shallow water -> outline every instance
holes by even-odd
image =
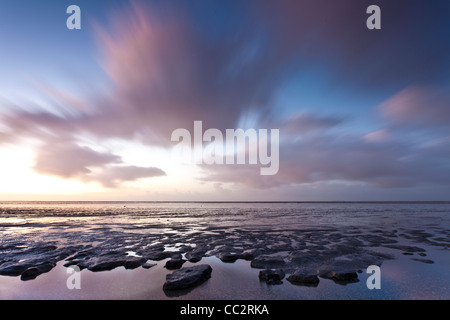
[[[240,259],[233,263],[225,263],[218,259],[213,249],[196,264],[208,263],[214,268],[210,279],[192,290],[169,293],[162,291],[166,273],[173,272],[163,268],[167,259],[152,262],[158,264],[150,269],[139,268],[132,270],[119,267],[109,271],[95,272],[85,269],[80,272],[81,289],[68,290],[66,283],[69,276],[62,260],[51,271],[40,275],[35,280],[23,281],[18,277],[0,276],[0,299],[245,299],[450,299],[450,250],[450,203],[444,203],[0,203],[1,256],[15,257],[13,252],[5,248],[13,245],[18,252],[31,248],[40,249],[45,243],[60,247],[87,245],[96,249],[95,254],[100,254],[110,248],[128,248],[129,255],[146,246],[164,244],[166,251],[175,251],[206,244],[212,245],[209,249],[223,246],[231,250],[247,250],[259,245],[263,248],[272,247],[270,253],[286,255],[294,249],[307,251],[316,246],[327,248],[332,244],[358,239],[362,248],[392,255],[394,259],[383,260],[381,264],[381,290],[369,290],[366,285],[367,275],[364,270],[358,274],[359,282],[340,285],[331,280],[321,278],[318,287],[295,286],[284,279],[282,285],[269,285],[259,280],[258,269],[250,268],[250,262]],[[417,246],[425,250],[426,258],[417,254],[403,255],[401,250],[388,247],[390,241],[404,245]],[[429,265],[411,258],[425,258],[435,263]],[[382,238],[379,245],[366,236]],[[182,267],[194,265],[187,261]]]

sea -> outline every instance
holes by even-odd
[[[262,300],[371,299],[402,300],[421,299],[450,300],[450,202],[41,202],[0,202],[0,299],[100,299],[169,300],[173,299],[212,300],[223,299],[242,300],[253,299]],[[167,292],[162,289],[167,275],[176,271],[165,268],[165,263],[172,258],[148,258],[147,266],[130,269],[121,266],[105,271],[92,271],[87,268],[79,271],[80,288],[70,288],[68,282],[74,274],[67,266],[67,255],[55,260],[55,266],[31,280],[24,280],[18,275],[2,274],[2,268],[29,263],[40,263],[49,257],[46,248],[70,250],[71,255],[83,253],[92,261],[110,252],[121,252],[134,257],[147,257],[143,252],[156,248],[165,253],[178,254],[186,260],[186,253],[196,248],[205,248],[204,256],[197,262],[185,261],[183,268],[200,264],[209,264],[213,270],[210,279],[191,289],[178,292]],[[252,267],[252,259],[238,259],[230,263],[219,259],[219,252],[239,253],[251,251],[254,255],[279,256],[289,263],[293,253],[303,253],[309,257],[317,256],[326,263],[359,259],[358,255],[377,254],[383,257],[379,263],[381,288],[369,288],[368,282],[372,274],[365,268],[358,269],[358,282],[340,283],[323,277],[317,286],[298,285],[286,280],[293,268],[285,269],[286,276],[279,285],[269,284],[259,279],[260,268]]]

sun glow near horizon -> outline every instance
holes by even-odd
[[[105,143],[110,146],[114,145],[119,155],[123,154],[124,164],[145,165],[151,164],[163,169],[168,175],[159,177],[143,178],[123,183],[113,188],[104,187],[101,183],[93,181],[81,181],[78,176],[65,178],[36,172],[33,168],[35,164],[35,153],[33,149],[21,146],[0,147],[0,171],[1,181],[0,188],[1,200],[11,201],[51,199],[60,200],[83,200],[87,199],[96,200],[170,200],[174,199],[189,200],[192,195],[199,194],[209,198],[214,191],[215,187],[213,183],[205,182],[199,183],[198,178],[203,172],[193,164],[183,163],[176,158],[176,153],[171,150],[164,150],[152,148],[147,148],[138,143],[126,143],[120,141]],[[178,194],[178,198],[173,198],[174,194]],[[95,167],[90,169],[95,172]]]

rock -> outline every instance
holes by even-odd
[[[297,269],[292,274],[287,277],[287,280],[292,283],[298,285],[304,285],[317,286],[320,280],[319,279],[316,274],[309,273],[299,269]]]
[[[185,260],[180,257],[181,258],[173,258],[167,261],[165,265],[165,267],[169,270],[180,269],[182,266],[187,260]]]
[[[185,256],[188,261],[193,263],[197,262],[201,260],[205,254],[207,250],[202,247],[196,247],[194,250],[187,252]]]
[[[413,253],[409,252],[402,252],[403,255],[415,255]]]
[[[313,262],[314,260],[314,255],[310,253],[307,253],[299,251],[294,251],[289,254],[289,260],[294,263],[300,265],[301,265]]]
[[[147,252],[142,256],[149,260],[158,261],[160,261],[170,257],[171,253],[167,252],[151,251],[149,252]]]
[[[114,255],[108,256],[102,256],[96,259],[91,260],[87,261],[85,265],[81,264],[82,266],[86,266],[88,270],[95,272],[112,270],[118,267],[123,266],[127,269],[134,269],[142,265],[146,262],[145,258],[130,256],[112,256]],[[79,265],[81,271],[80,265]]]
[[[342,271],[348,272],[346,271],[356,272],[360,269],[365,269],[371,265],[381,265],[385,259],[392,259],[392,257],[388,255],[381,253],[371,251],[367,250],[366,252],[362,252],[358,254],[353,254],[336,257],[333,261],[329,261],[325,267],[331,270]]]
[[[42,264],[35,267],[31,267],[25,270],[21,275],[21,279],[22,281],[26,281],[34,279],[41,274],[48,272],[55,267],[56,264],[48,262],[49,263]]]
[[[22,252],[22,254],[27,255],[31,255],[36,256],[42,254],[44,254],[55,250],[58,248],[54,245],[45,245],[39,246],[39,244],[35,244],[35,246],[28,249]]]
[[[339,255],[350,254],[354,253],[358,251],[358,247],[349,245],[337,244],[331,244],[329,247],[334,253],[335,254]]]
[[[153,246],[147,247],[143,249],[136,250],[136,254],[145,258],[148,260],[158,261],[163,260],[170,257],[174,253],[169,251],[163,251],[165,250],[164,245],[156,245],[158,246]]]
[[[418,254],[418,255],[423,257],[428,255],[424,254],[426,253],[421,252],[419,253]]]
[[[386,247],[401,250],[405,252],[411,252],[409,253],[420,252],[425,252],[425,249],[418,247],[413,246],[399,245],[390,244],[388,245],[383,245]]]
[[[87,266],[87,269],[94,272],[105,271],[111,270],[121,266],[121,262],[119,261],[109,260],[107,261],[100,261],[89,266]]]
[[[176,271],[171,274],[166,275],[166,281],[164,284],[163,289],[169,291],[174,290],[178,290],[187,289],[198,285],[204,282],[210,278],[212,270],[211,266],[203,264],[185,268],[180,269]]]
[[[124,264],[125,269],[134,269],[139,267],[146,263],[146,259],[138,257],[128,257]]]
[[[427,259],[416,258],[412,258],[412,260],[425,263],[430,264],[434,264],[434,261]]]
[[[282,279],[284,278],[285,274],[282,270],[278,270],[266,269],[265,270],[261,270],[259,273],[259,279],[264,281],[268,284],[282,284]]]
[[[357,282],[359,281],[357,273],[354,271],[341,269],[337,268],[338,269],[331,269],[330,267],[326,267],[324,268],[320,268],[317,272],[318,275],[323,278],[328,279],[334,280],[336,283],[343,284]]]
[[[33,265],[28,263],[10,262],[4,262],[0,267],[0,275],[9,276],[20,276],[23,272],[29,268],[33,267]]]
[[[149,263],[148,261],[146,262],[142,265],[143,268],[148,269],[149,269],[157,265],[158,264],[153,263]]]
[[[189,252],[186,254],[186,258],[187,258],[189,262],[195,263],[200,261],[201,260],[203,256],[202,255],[198,255],[194,253]]]
[[[78,245],[76,246],[72,246],[60,248],[51,256],[55,257],[53,258],[58,261],[63,260],[70,256],[71,256],[76,253],[80,250],[84,248],[84,246],[82,245]]]
[[[247,250],[240,254],[240,258],[246,260],[246,261],[250,261],[254,259],[257,255],[261,254],[259,249],[253,249],[251,250]]]
[[[256,258],[251,261],[251,267],[256,268],[264,269],[265,268],[276,268],[285,265],[285,263],[284,259],[280,256],[269,256],[263,255]]]
[[[228,263],[232,263],[236,261],[236,260],[240,258],[240,255],[238,254],[222,252],[223,253],[220,253],[216,256],[223,262]]]

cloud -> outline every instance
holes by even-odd
[[[109,166],[104,168],[100,173],[85,176],[82,180],[89,181],[96,181],[101,183],[105,187],[110,188],[114,188],[124,182],[135,181],[142,178],[156,177],[161,176],[165,176],[166,174],[163,170],[153,167],[124,166]]]
[[[365,135],[364,136],[363,138],[367,141],[376,143],[380,143],[387,142],[391,139],[391,135],[388,129],[384,128],[386,129],[381,129],[377,131],[372,132]]]
[[[447,142],[426,146],[404,141],[404,133],[397,131],[396,127],[411,125],[421,129],[448,125],[450,99],[447,88],[441,90],[424,86],[407,87],[406,82],[431,82],[439,78],[448,65],[449,47],[434,31],[430,24],[416,22],[434,15],[434,20],[448,12],[434,6],[426,6],[420,16],[404,2],[382,1],[383,15],[383,29],[379,32],[369,32],[365,26],[365,1],[251,1],[242,5],[245,14],[238,18],[224,14],[230,21],[230,25],[214,30],[199,27],[192,15],[169,2],[157,8],[138,3],[114,16],[109,26],[98,25],[95,34],[101,54],[99,61],[111,81],[109,89],[82,100],[64,90],[46,85],[40,85],[42,93],[53,101],[56,112],[43,109],[20,108],[1,117],[3,125],[0,142],[16,141],[18,137],[31,137],[39,141],[34,169],[40,173],[97,182],[107,187],[115,187],[126,181],[165,175],[161,169],[124,164],[118,155],[81,146],[81,137],[86,135],[100,141],[115,138],[169,148],[172,131],[178,128],[192,128],[194,120],[203,120],[204,127],[220,129],[235,128],[243,116],[254,113],[260,127],[280,128],[282,143],[280,147],[280,170],[276,176],[261,176],[258,166],[204,166],[204,181],[241,183],[254,189],[332,181],[357,182],[384,187],[405,187],[423,183],[448,183],[448,168],[443,149]],[[349,133],[338,130],[348,119],[321,115],[317,112],[299,112],[283,119],[273,107],[281,86],[294,75],[312,66],[319,66],[331,75],[332,89],[338,90],[350,82],[352,90],[365,92],[387,87],[396,93],[376,109],[388,122],[388,127],[375,132]],[[405,37],[405,29],[415,37]],[[417,47],[422,42],[431,44]]]
[[[53,143],[45,145],[37,150],[34,168],[36,172],[43,174],[57,176],[63,178],[75,178],[87,182],[97,182],[108,188],[115,188],[123,182],[132,181],[142,178],[146,178],[166,175],[164,171],[158,168],[150,167],[127,166],[123,164],[121,157],[107,152],[99,152],[87,147],[78,145],[72,142],[54,141]]]
[[[308,115],[287,119],[280,128],[280,164],[278,174],[273,176],[260,176],[259,165],[221,165],[203,166],[204,174],[201,181],[217,181],[230,183],[251,188],[261,189],[276,188],[285,185],[295,186],[322,183],[339,183],[343,185],[355,183],[383,188],[408,188],[423,185],[449,185],[450,168],[448,164],[450,145],[449,136],[427,137],[421,134],[421,139],[415,140],[406,139],[409,135],[419,132],[416,125],[413,130],[398,130],[394,127],[389,127],[365,134],[354,133],[350,134],[340,130],[329,131],[341,123],[344,127],[347,120]],[[419,113],[413,115],[409,110],[403,115],[404,107],[400,108],[401,112],[391,119],[402,122],[405,115],[414,118],[427,109],[428,98],[412,99],[419,104],[411,108]],[[379,112],[405,93],[399,93],[375,109]],[[431,115],[425,122],[417,122],[426,130],[434,121],[443,121]],[[448,109],[432,111],[442,116]],[[312,119],[309,126],[302,123]],[[401,114],[400,121],[396,116]],[[297,129],[292,135],[293,129]]]
[[[395,126],[424,127],[430,128],[438,126],[448,127],[450,124],[450,93],[449,88],[439,88],[427,86],[422,86],[417,85],[410,86],[401,91],[383,103],[378,108],[380,113]]]
[[[99,105],[99,117],[84,119],[83,127],[94,135],[137,139],[146,144],[168,146],[173,129],[192,127],[193,121],[201,119],[206,126],[222,129],[235,127],[242,115],[250,110],[255,110],[259,115],[268,111],[279,80],[282,76],[289,61],[277,60],[276,50],[267,50],[267,46],[258,28],[259,23],[246,22],[238,32],[227,31],[221,36],[220,41],[212,42],[207,30],[199,30],[192,18],[175,6],[166,3],[166,10],[151,9],[140,3],[116,18],[108,29],[98,26],[97,31],[102,57],[101,63],[114,84],[114,97]]]
[[[70,142],[58,142],[56,143],[48,144],[39,149],[36,156],[34,170],[39,173],[59,176],[64,178],[68,178],[86,175],[92,172],[88,167],[101,167],[107,164],[114,163],[120,163],[121,161],[120,157],[109,153],[103,153],[95,151],[87,147],[82,147]]]
[[[375,185],[381,187],[401,187],[411,185],[416,182],[411,178],[417,175],[415,164],[403,159],[407,150],[397,145],[374,145],[354,136],[335,137],[326,134],[294,140],[286,141],[280,146],[280,164],[278,174],[273,176],[260,176],[258,166],[239,165],[231,166],[204,166],[203,168],[207,173],[202,180],[233,182],[260,189],[278,187],[285,184],[290,185],[308,184],[322,181],[355,182]]]
[[[356,92],[371,92],[375,86],[379,89],[399,90],[403,86],[423,81],[432,82],[442,81],[442,71],[449,68],[450,47],[446,44],[448,35],[442,31],[448,28],[446,14],[450,8],[450,4],[445,1],[434,6],[424,6],[420,0],[402,0],[396,1],[378,0],[377,5],[381,8],[382,28],[374,32],[366,28],[366,8],[373,3],[369,1],[335,1],[331,0],[315,1],[280,0],[282,1],[253,1],[256,19],[264,21],[264,26],[271,34],[275,42],[273,47],[282,55],[286,52],[296,51],[298,60],[296,67],[315,65],[328,69],[332,85],[339,85],[344,82],[351,83]]]
[[[340,118],[328,116],[321,116],[310,113],[297,113],[283,119],[279,121],[273,121],[270,124],[271,127],[276,128],[280,128],[284,136],[294,136],[301,134],[323,132],[336,126],[344,121]]]
[[[160,7],[148,7],[145,3],[133,4],[130,8],[114,15],[108,27],[97,25],[96,36],[101,53],[100,62],[112,83],[108,92],[101,92],[96,96],[84,101],[62,89],[45,84],[37,84],[42,93],[52,103],[52,108],[39,109],[19,106],[11,113],[3,115],[2,122],[7,128],[1,139],[32,138],[39,141],[42,147],[37,152],[35,170],[41,173],[54,174],[64,177],[84,177],[89,175],[92,166],[106,166],[118,160],[113,155],[100,153],[78,146],[81,137],[86,135],[100,141],[113,138],[140,142],[150,146],[173,147],[170,141],[171,133],[178,128],[190,128],[195,120],[202,120],[205,126],[221,129],[232,128],[236,126],[243,114],[254,113],[261,119],[269,115],[272,101],[296,51],[287,49],[281,52],[270,43],[275,40],[271,37],[266,38],[261,29],[262,24],[260,20],[238,19],[239,29],[224,27],[219,41],[212,41],[209,30],[200,30],[191,16],[171,3],[167,3]],[[110,173],[102,175],[100,179],[107,185],[122,181],[121,175],[124,171],[116,170],[117,178],[113,178]],[[48,146],[54,140],[61,140],[61,145]],[[130,174],[134,169],[127,169]]]

